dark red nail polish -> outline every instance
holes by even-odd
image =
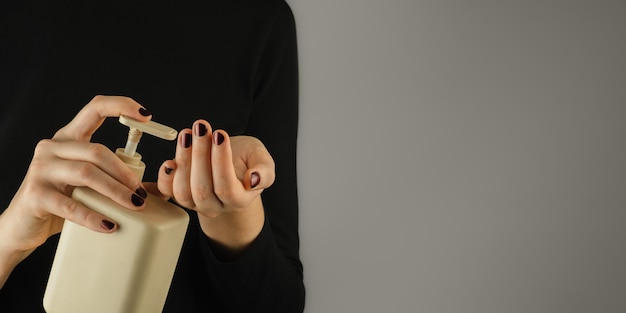
[[[138,195],[137,194],[133,194],[131,197],[131,199],[132,203],[136,206],[140,206],[144,204],[144,199]]]
[[[107,220],[103,220],[101,221],[101,225],[104,229],[108,230],[112,230],[115,226],[116,225],[112,222]]]
[[[192,135],[188,133],[185,133],[183,136],[183,141],[182,139],[183,147],[185,148],[189,148],[191,146],[192,142]]]
[[[260,175],[256,172],[255,172],[251,174],[251,188],[253,188],[257,187],[260,182]]]
[[[174,168],[165,167],[165,172],[168,176],[169,175],[172,173],[173,169]]]
[[[215,144],[220,145],[224,142],[224,134],[223,136],[220,132],[216,132],[214,136],[214,140]]]
[[[143,116],[148,116],[152,115],[152,113],[146,109],[142,107],[142,108],[139,109],[139,113]]]
[[[144,188],[140,187],[134,192],[137,192],[135,193],[141,197],[141,198],[146,199],[147,197],[147,192]]]
[[[200,137],[205,136],[207,132],[207,127],[203,124],[201,123],[197,123],[195,129],[196,135]]]

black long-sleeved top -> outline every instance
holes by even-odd
[[[216,129],[225,129],[230,135],[245,134],[257,137],[264,143],[276,162],[276,181],[262,196],[267,218],[262,232],[243,256],[233,262],[222,262],[213,254],[208,240],[200,229],[195,211],[190,213],[191,221],[166,303],[164,312],[301,312],[304,305],[304,290],[298,240],[298,205],[296,183],[296,156],[298,81],[295,24],[290,8],[283,0],[222,0],[161,2],[157,1],[22,1],[0,2],[0,212],[6,208],[24,177],[37,141],[50,137],[96,95],[122,95],[132,97],[153,113],[153,119],[178,129],[189,127],[196,119],[205,118]],[[17,266],[0,292],[0,312],[43,312],[42,297],[58,239],[56,234]],[[164,160],[173,158],[176,146],[172,143],[144,136],[138,150],[147,166],[145,181],[155,181],[158,168]],[[123,147],[128,130],[109,118],[92,139],[111,148]]]

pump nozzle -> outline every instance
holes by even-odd
[[[119,117],[119,122],[122,124],[138,130],[166,140],[170,141],[175,139],[177,135],[177,131],[172,128],[167,126],[153,121],[143,122],[138,121],[123,115]]]
[[[115,151],[116,155],[126,163],[135,173],[138,177],[142,178],[145,168],[145,164],[141,160],[141,155],[136,152],[139,141],[144,132],[166,140],[174,140],[177,136],[178,132],[176,130],[164,125],[152,121],[146,122],[141,122],[126,116],[120,116],[119,121],[120,123],[129,127],[130,128],[127,142],[125,148],[120,148]]]
[[[166,140],[174,140],[177,136],[177,131],[165,125],[152,121],[144,122],[140,122],[126,116],[120,116],[119,121],[120,123],[129,127],[130,128],[127,142],[123,152],[131,156],[132,156],[136,153],[137,146],[141,137],[144,132]]]

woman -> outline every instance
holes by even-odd
[[[5,168],[0,195],[0,276],[0,312],[43,312],[41,302],[63,218],[68,218],[99,232],[115,232],[116,222],[68,202],[72,187],[86,185],[110,196],[129,209],[141,209],[143,190],[163,195],[189,210],[191,222],[163,312],[302,312],[304,293],[298,243],[295,161],[297,125],[297,61],[295,28],[291,11],[283,0],[213,1],[172,5],[123,1],[56,3],[23,1],[5,5],[0,11],[0,139],[0,163]],[[143,138],[139,149],[147,166],[145,179],[157,183],[137,182],[101,146],[117,147],[125,141],[125,130],[109,117],[126,114],[141,120],[153,119],[181,130],[176,148],[164,149],[163,141]],[[74,175],[79,167],[84,175]]]

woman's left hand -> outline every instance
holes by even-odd
[[[275,178],[274,161],[262,142],[251,136],[237,136],[231,137],[223,130],[212,131],[210,124],[204,120],[198,120],[193,124],[192,129],[184,129],[180,131],[175,158],[164,162],[159,171],[157,186],[160,193],[166,197],[171,197],[181,206],[198,212],[201,226],[207,236],[224,249],[237,252],[245,248],[254,240],[261,230],[264,222],[264,212],[260,195],[262,191],[272,185]]]

